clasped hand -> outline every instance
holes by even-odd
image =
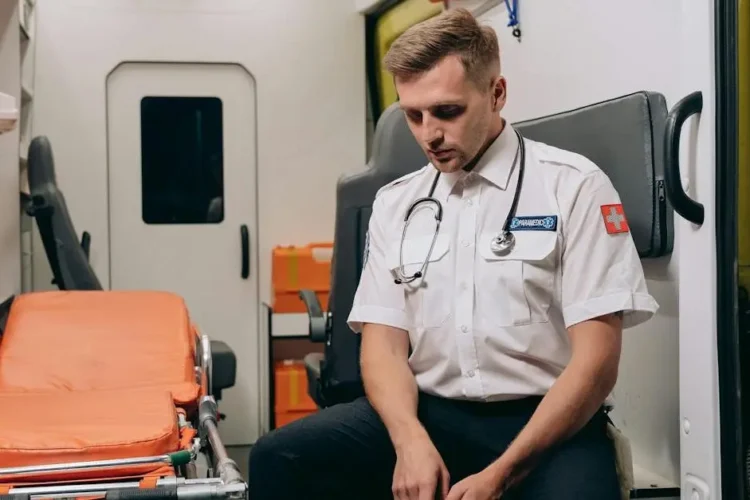
[[[450,488],[450,478],[447,468],[438,451],[428,437],[421,437],[411,441],[397,452],[397,457],[392,486],[392,490],[395,500],[432,500],[436,499],[445,500],[495,500],[500,498],[500,482],[497,474],[488,468],[476,474],[467,477]]]

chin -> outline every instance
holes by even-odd
[[[459,167],[452,162],[448,163],[444,163],[432,162],[432,164],[436,169],[442,173],[449,173],[457,171]]]
[[[466,166],[467,165],[463,162],[451,162],[450,164],[445,166],[446,167],[441,168],[441,171],[448,173],[463,171]]]
[[[441,172],[445,173],[449,173],[458,171],[462,169],[465,164],[458,158],[454,158],[449,161],[445,162],[440,162],[435,159],[432,163],[435,168]]]

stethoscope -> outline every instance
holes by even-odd
[[[442,220],[443,212],[442,204],[433,196],[441,172],[437,170],[427,197],[418,198],[410,206],[405,215],[403,228],[399,251],[399,267],[395,270],[398,276],[395,280],[395,284],[410,283],[423,276],[430,256],[433,250]],[[406,233],[412,214],[420,205],[429,205],[433,207],[436,226],[429,250],[419,270],[409,277],[404,274],[403,257],[403,247]],[[515,237],[510,228],[513,219],[515,214],[523,182],[523,177],[525,166],[525,146],[522,138],[518,131],[514,131],[520,142],[514,158],[511,170],[515,167],[520,158],[518,179],[516,184],[516,188],[510,209],[507,215],[501,232],[492,238],[490,245],[490,249],[495,255],[504,256],[511,252],[515,244]]]

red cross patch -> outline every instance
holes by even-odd
[[[629,227],[623,208],[622,204],[612,204],[608,205],[602,205],[601,210],[606,230],[608,234],[626,233],[629,232]]]

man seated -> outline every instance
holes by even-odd
[[[374,200],[361,279],[349,318],[351,329],[362,334],[361,369],[367,397],[326,409],[278,429],[260,439],[251,451],[249,481],[252,500],[304,498],[326,499],[485,500],[494,499],[615,500],[620,498],[613,443],[608,437],[603,406],[617,379],[623,327],[642,323],[657,311],[657,303],[648,293],[640,261],[618,195],[605,173],[581,155],[522,138],[501,115],[507,97],[505,77],[501,76],[498,40],[492,28],[480,26],[467,10],[449,10],[410,29],[391,45],[384,62],[393,77],[410,129],[430,160],[430,164],[383,187]]]

